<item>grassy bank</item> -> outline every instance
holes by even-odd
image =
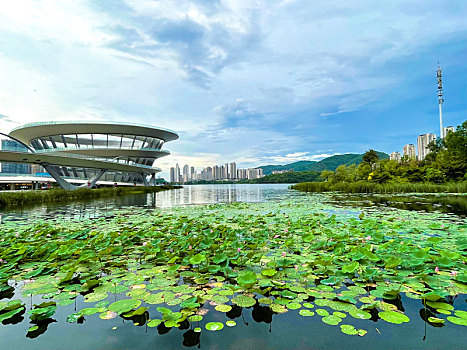
[[[140,186],[136,187],[122,187],[112,188],[90,189],[84,188],[73,191],[69,191],[58,189],[36,191],[0,192],[0,208],[10,208],[34,205],[49,203],[67,202],[72,201],[114,197],[131,194],[147,193],[151,193],[178,188],[182,186],[170,186],[147,187]]]
[[[332,191],[350,193],[380,193],[384,194],[395,193],[467,193],[467,183],[463,182],[446,184],[418,183],[400,183],[380,184],[367,182],[341,183],[337,183],[333,184],[328,182],[306,182],[291,186],[292,189],[307,192],[328,192]]]

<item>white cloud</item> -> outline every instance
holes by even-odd
[[[3,130],[31,121],[85,119],[124,120],[157,125],[180,131],[180,140],[166,145],[174,154],[160,161],[162,167],[176,162],[213,163],[235,160],[246,167],[272,162],[289,162],[297,160],[315,160],[344,150],[333,147],[343,135],[332,135],[332,120],[379,102],[387,95],[399,89],[414,72],[403,69],[403,61],[415,55],[429,56],[431,46],[461,37],[465,39],[467,5],[462,2],[445,4],[434,1],[414,2],[331,1],[287,0],[278,1],[220,0],[215,1],[129,0],[99,3],[82,0],[42,1],[18,0],[0,4],[0,113],[10,117],[10,121],[1,121]],[[351,128],[352,120],[341,122]],[[318,148],[326,151],[312,154]]]

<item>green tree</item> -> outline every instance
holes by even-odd
[[[372,165],[379,161],[379,157],[376,151],[372,149],[369,149],[363,156],[363,162]]]

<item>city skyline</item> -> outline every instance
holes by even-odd
[[[171,156],[161,162],[162,176],[167,177],[171,164],[218,164],[224,159],[235,159],[238,166],[244,168],[266,164],[283,164],[301,160],[318,160],[334,154],[363,153],[370,147],[388,153],[414,141],[412,136],[422,133],[439,133],[439,126],[436,72],[439,61],[443,71],[443,125],[460,125],[467,114],[466,87],[467,3],[427,1],[414,3],[395,1],[377,4],[361,1],[327,3],[299,0],[206,2],[185,0],[180,1],[118,0],[110,4],[82,0],[53,2],[19,0],[3,4],[0,13],[0,36],[11,39],[0,49],[0,122],[5,132],[21,124],[43,120],[84,120],[127,121],[161,126],[180,132],[180,141],[173,145]]]
[[[232,162],[228,163],[221,165],[208,166],[203,168],[198,172],[194,167],[186,164],[182,167],[183,171],[180,173],[180,167],[178,163],[173,167],[170,168],[168,181],[172,183],[181,183],[201,181],[215,181],[230,180],[234,181],[247,179],[249,180],[259,178],[264,176],[263,169],[257,168],[237,169],[236,162]]]

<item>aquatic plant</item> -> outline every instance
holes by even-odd
[[[109,217],[96,220],[35,222],[27,225],[8,224],[0,227],[0,292],[9,291],[16,282],[25,298],[37,295],[46,300],[41,304],[26,305],[17,299],[0,303],[0,319],[5,321],[22,312],[26,312],[32,324],[38,326],[52,317],[57,307],[74,303],[78,295],[83,295],[88,306],[69,315],[68,322],[82,322],[87,317],[99,317],[104,320],[120,317],[136,324],[162,328],[184,327],[191,322],[195,327],[194,332],[223,330],[235,325],[228,321],[202,324],[207,305],[213,305],[213,313],[241,316],[244,308],[267,310],[270,316],[287,312],[294,312],[306,319],[319,317],[325,325],[336,326],[346,335],[364,336],[367,331],[360,321],[374,319],[402,326],[410,320],[399,303],[401,295],[418,300],[433,315],[425,321],[431,324],[447,322],[454,327],[466,326],[467,312],[453,308],[452,297],[467,294],[467,226],[463,220],[457,223],[430,220],[407,213],[400,216],[388,214],[332,215],[322,210],[312,198],[302,197],[293,200],[252,204],[241,203],[182,208],[161,211],[139,208],[115,211]]]

